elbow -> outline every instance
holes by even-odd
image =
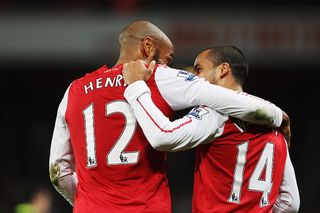
[[[251,118],[253,118],[256,122],[256,123],[269,125],[271,126],[278,127],[281,125],[283,114],[282,110],[273,104],[272,104],[268,102],[263,102],[263,103],[256,105],[252,104],[252,106],[250,110],[247,115]]]
[[[273,124],[273,120],[270,116],[267,110],[262,106],[252,106],[250,110],[249,110],[247,114],[248,116],[249,117],[255,120],[256,123],[264,124],[268,124],[272,125]]]
[[[261,107],[257,106],[259,107],[254,107],[252,108],[250,113],[248,114],[253,115],[254,118],[259,121],[260,119],[261,121],[269,119],[268,113],[266,113],[265,109],[262,108],[264,107]]]
[[[160,146],[153,146],[154,149],[158,151],[165,151],[163,152],[167,151],[171,151],[172,150],[167,148],[169,147],[162,145],[158,145]]]
[[[172,150],[170,148],[171,143],[169,139],[169,137],[165,137],[162,133],[161,135],[150,137],[147,138],[150,144],[155,150],[160,151],[168,151]]]

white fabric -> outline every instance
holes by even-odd
[[[300,201],[299,192],[296,179],[295,173],[290,157],[289,153],[287,150],[287,155],[285,167],[283,177],[279,191],[279,194],[275,204],[272,210],[273,213],[291,213],[298,212],[300,205]]]
[[[180,151],[192,148],[204,142],[212,142],[213,138],[222,135],[224,124],[228,117],[214,111],[207,107],[198,107],[190,111],[188,115],[176,120],[172,122],[156,107],[151,98],[150,91],[147,85],[142,82],[136,82],[127,88],[124,95],[132,107],[138,122],[150,144],[156,149],[162,151]]]
[[[269,102],[242,92],[235,92],[235,91],[211,84],[203,79],[197,77],[190,73],[161,65],[156,68],[155,79],[156,83],[162,96],[173,110],[179,110],[198,105],[205,105],[221,113],[247,121],[259,124],[266,124],[271,126],[280,127],[282,120],[282,110]]]
[[[51,143],[49,163],[50,166],[54,166],[58,165],[59,169],[59,173],[58,181],[60,190],[56,189],[72,204],[73,204],[74,197],[78,180],[75,171],[75,162],[74,155],[70,140],[70,135],[68,127],[65,119],[65,115],[68,101],[68,97],[69,87],[64,95],[64,96],[59,106],[56,119],[53,135]],[[63,190],[61,193],[61,187]]]
[[[223,133],[224,124],[228,117],[214,111],[207,107],[202,107],[194,109],[187,115],[180,119],[171,122],[155,105],[152,100],[150,95],[150,91],[147,85],[142,81],[138,81],[127,87],[124,95],[132,107],[137,120],[149,142],[155,149],[162,151],[180,151],[193,148],[202,143],[207,143],[211,142]],[[279,195],[273,208],[273,213],[297,212],[299,208],[300,202],[299,194],[293,167],[288,152],[286,160],[283,178],[279,191]]]

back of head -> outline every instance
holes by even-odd
[[[117,64],[126,63],[137,59],[144,60],[146,63],[150,63],[152,60],[156,60],[158,63],[167,64],[171,61],[173,53],[173,46],[169,38],[158,27],[151,23],[147,21],[135,21],[123,29],[119,36],[120,50],[120,55]]]
[[[142,21],[136,21],[130,24],[124,28],[121,32],[119,36],[119,43],[122,49],[123,48],[129,48],[136,45],[147,36],[160,40],[167,37],[166,36],[157,26],[156,26],[150,22],[141,20]]]
[[[235,80],[242,86],[248,74],[248,65],[247,63],[244,55],[240,49],[234,46],[216,46],[218,47],[214,47],[208,48],[209,52],[209,56],[215,66],[219,65],[223,63],[228,63],[230,67]]]

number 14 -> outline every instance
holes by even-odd
[[[250,178],[248,188],[249,190],[258,191],[262,192],[262,196],[260,200],[260,207],[263,207],[269,205],[269,201],[268,196],[272,188],[272,177],[273,163],[274,147],[274,143],[268,142],[265,146],[258,162]],[[228,202],[235,203],[240,203],[240,196],[243,179],[244,168],[246,161],[246,155],[248,148],[248,141],[238,146],[238,152],[237,161],[234,173],[234,178],[232,188]],[[263,171],[265,171],[265,180],[260,180]]]

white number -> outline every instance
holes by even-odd
[[[112,165],[117,164],[130,164],[137,163],[138,161],[139,151],[133,152],[126,152],[128,153],[123,152],[123,151],[129,143],[135,131],[136,127],[136,119],[129,104],[125,102],[121,101],[117,101],[106,105],[106,115],[108,116],[114,113],[122,113],[126,119],[126,124],[124,129],[121,135],[113,147],[108,154],[107,159],[108,164]]]
[[[94,112],[93,105],[91,104],[83,111],[85,124],[86,145],[87,153],[87,167],[89,168],[97,166],[96,154],[95,147],[95,143],[94,124]]]
[[[266,143],[265,147],[258,163],[254,170],[254,171],[249,181],[249,189],[263,192],[262,198],[261,198],[260,202],[260,206],[263,207],[269,205],[269,201],[268,196],[272,188],[272,177],[273,161],[274,145],[271,143]],[[264,169],[265,167],[265,179],[264,181],[260,180],[261,175]]]
[[[109,152],[107,156],[107,164],[111,165],[128,164],[133,164],[138,162],[139,151],[131,152],[124,152],[124,150],[127,146],[131,140],[136,128],[136,120],[129,104],[123,101],[117,101],[106,104],[106,116],[109,116],[115,113],[121,113],[126,120],[125,126],[120,136],[112,148]],[[83,111],[85,124],[86,145],[87,151],[87,167],[90,168],[97,166],[96,151],[95,152],[94,115],[94,108],[92,104]]]
[[[263,193],[260,202],[260,207],[263,207],[269,205],[269,201],[268,196],[272,188],[272,175],[273,165],[274,145],[271,143],[267,143],[264,148],[264,149],[256,166],[253,173],[250,178],[249,183],[249,187],[248,185],[249,190],[259,191]],[[246,155],[248,147],[248,141],[238,146],[238,153],[236,166],[235,168],[234,179],[231,193],[228,201],[234,203],[240,203],[241,188],[243,180],[244,166],[246,162]],[[263,171],[265,171],[265,180],[260,180]]]
[[[232,193],[231,193],[228,201],[231,202],[236,203],[240,203],[240,195],[243,179],[243,172],[246,161],[246,154],[248,147],[248,142],[246,142],[238,146],[238,153],[236,166],[234,174],[234,179],[232,189]]]

